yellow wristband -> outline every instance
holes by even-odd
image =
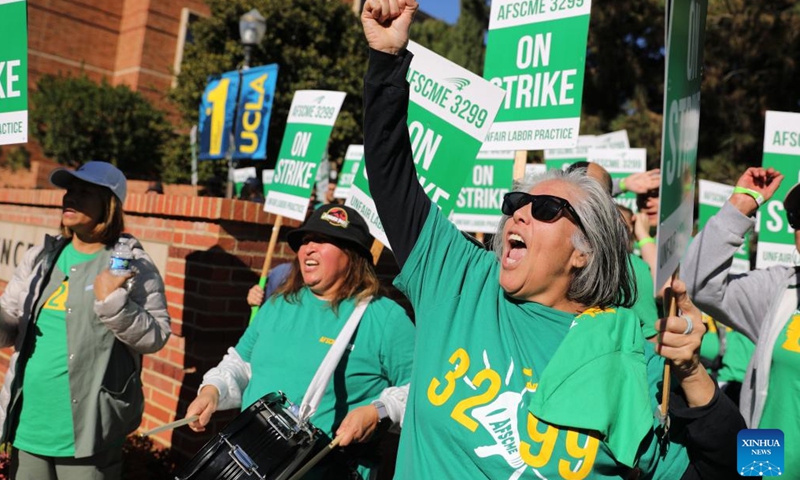
[[[739,186],[735,186],[733,193],[739,193],[748,195],[752,197],[756,202],[759,207],[763,204],[764,198],[759,192],[743,187]]]
[[[637,246],[641,249],[644,245],[652,243],[654,244],[656,242],[655,238],[651,237],[647,237],[637,241]]]

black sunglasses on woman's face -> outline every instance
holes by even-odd
[[[537,220],[545,222],[552,222],[558,219],[562,210],[566,210],[583,233],[587,235],[586,231],[576,211],[567,200],[559,197],[548,195],[534,195],[523,192],[509,192],[504,195],[502,207],[501,206],[502,213],[508,216],[512,216],[514,212],[530,203],[532,217]]]

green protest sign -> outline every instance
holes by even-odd
[[[548,170],[555,169],[564,170],[570,165],[577,162],[587,160],[588,150],[597,145],[597,137],[594,135],[579,135],[576,146],[570,148],[548,149],[544,149],[544,160]]]
[[[601,166],[608,172],[612,179],[623,179],[634,173],[640,173],[646,171],[646,149],[642,148],[589,148],[587,155],[587,161],[595,163]],[[628,208],[634,212],[639,211],[636,202],[636,194],[632,192],[624,192],[614,198],[615,202]]]
[[[477,158],[471,174],[459,193],[455,207],[450,218],[459,229],[469,232],[496,233],[498,224],[502,216],[501,209],[503,197],[511,188],[513,181],[514,151],[479,151]]]
[[[301,221],[305,219],[311,192],[314,187],[318,167],[325,154],[331,132],[346,94],[342,92],[312,90],[296,91],[293,99],[272,182],[264,206],[264,211]]]
[[[655,288],[659,290],[676,270],[691,238],[693,222],[694,190],[700,111],[700,93],[707,4],[707,0],[672,0],[666,54],[664,117],[662,142],[659,223],[657,234],[657,259]]]
[[[609,148],[626,149],[630,148],[629,138],[626,129],[616,131],[596,136],[596,143],[595,148]]]
[[[709,219],[717,213],[732,194],[734,187],[729,185],[705,180],[698,180],[698,217],[697,232],[701,231],[705,226]],[[750,270],[750,255],[749,245],[750,233],[748,232],[745,237],[745,241],[739,250],[734,254],[732,266],[730,271],[734,274],[746,272]]]
[[[345,157],[334,193],[334,197],[345,199],[349,196],[350,190],[364,155],[364,150],[363,145],[349,145],[345,155]]]
[[[760,215],[756,268],[764,268],[774,265],[800,265],[794,239],[794,231],[788,223],[783,205],[783,200],[788,192],[800,179],[800,113],[766,111],[762,167],[766,168],[773,167],[784,175],[784,180],[772,198],[759,209]]]
[[[502,100],[504,92],[484,79],[411,41],[407,49],[414,54],[406,79],[411,87],[408,111],[408,127],[413,157],[419,181],[428,196],[448,215],[453,209],[462,186],[469,174]],[[363,161],[351,189],[351,194],[346,203],[356,209],[368,222],[372,235],[384,245],[389,246],[376,212],[369,190]]]
[[[3,33],[3,39],[0,45],[0,145],[26,143],[28,134],[28,90],[27,17],[26,0],[0,0],[0,29]]]
[[[534,164],[525,164],[525,178],[535,179],[542,176],[546,173],[547,167],[545,164],[538,163]]]
[[[494,0],[491,6],[484,75],[491,82],[506,91],[504,102],[483,148],[489,150],[529,150],[572,147],[577,144],[579,128],[591,0]]]

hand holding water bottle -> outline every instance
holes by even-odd
[[[94,284],[94,290],[96,298],[102,302],[110,293],[124,285],[126,281],[133,276],[133,272],[131,268],[131,264],[133,257],[132,251],[127,243],[119,242],[114,248],[109,264],[109,269],[102,271],[96,278]]]

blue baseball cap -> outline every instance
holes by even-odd
[[[50,181],[54,186],[66,189],[74,178],[96,185],[108,188],[123,204],[125,200],[127,191],[127,182],[123,173],[110,163],[99,161],[91,161],[82,165],[76,170],[69,170],[65,168],[59,168],[53,171],[50,176]]]

